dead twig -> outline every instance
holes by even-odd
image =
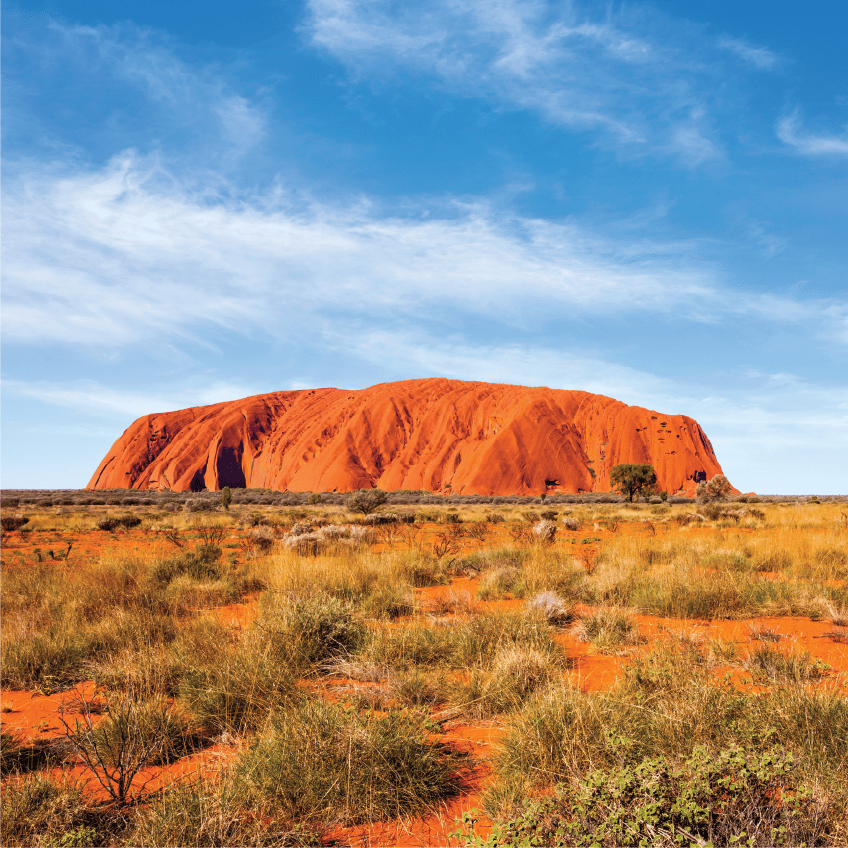
[[[122,699],[118,705],[106,705],[107,720],[111,721],[110,733],[97,734],[92,716],[102,714],[101,702],[87,699],[82,692],[74,700],[80,714],[72,728],[65,718],[65,702],[60,708],[58,717],[65,730],[64,735],[75,753],[119,808],[126,807],[142,794],[155,775],[151,776],[137,787],[133,787],[133,782],[142,769],[162,751],[166,740],[161,736],[144,734],[138,707],[131,699]]]

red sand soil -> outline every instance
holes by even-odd
[[[3,733],[12,733],[24,743],[61,738],[68,732],[60,720],[61,715],[72,730],[81,713],[75,700],[81,695],[89,702],[96,701],[96,688],[93,681],[86,681],[67,691],[48,695],[31,691],[7,690],[0,692],[0,721]],[[183,780],[196,778],[199,772],[218,768],[226,758],[231,756],[232,748],[225,746],[213,746],[164,766],[151,766],[141,770],[133,781],[133,787],[150,792]],[[82,782],[94,798],[107,801],[109,795],[82,763],[71,759],[63,764],[44,771],[54,777],[74,783]],[[95,726],[105,716],[93,714],[90,719]]]
[[[135,421],[115,443],[90,480],[89,489],[119,488],[189,490],[194,480],[213,490],[227,486],[299,491],[349,491],[362,488],[406,489],[487,495],[536,494],[543,492],[610,491],[609,472],[618,463],[649,463],[656,469],[660,487],[669,491],[692,490],[697,473],[710,478],[722,471],[709,441],[697,422],[686,416],[663,414],[590,393],[433,378],[382,384],[357,392],[330,388],[272,393],[208,406],[147,415]]]

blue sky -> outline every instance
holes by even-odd
[[[139,415],[281,389],[326,386],[358,388],[389,380],[436,376],[589,390],[700,421],[731,481],[743,491],[831,494],[848,492],[848,65],[844,42],[848,5],[837,2],[588,3],[509,0],[323,0],[226,3],[45,0],[5,3],[3,34],[2,486],[81,488],[116,437]]]

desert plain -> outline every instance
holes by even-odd
[[[221,492],[4,492],[2,582],[2,832],[5,845],[405,845],[846,844],[848,836],[848,505],[844,499],[735,497],[705,505],[683,497],[632,503],[616,496],[443,497],[424,492],[390,493],[387,503],[363,506],[337,493],[291,495],[242,488],[224,508]]]

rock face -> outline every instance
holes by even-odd
[[[665,415],[587,392],[458,381],[436,378],[382,384],[358,391],[327,389],[277,392],[219,404],[145,416],[134,422],[112,447],[89,482],[89,488],[173,489],[243,487],[298,491],[349,491],[362,488],[426,490],[457,494],[500,495],[610,491],[609,472],[618,463],[649,463],[655,467],[661,489],[692,492],[697,481],[722,472],[709,440],[695,420],[682,415]]]

